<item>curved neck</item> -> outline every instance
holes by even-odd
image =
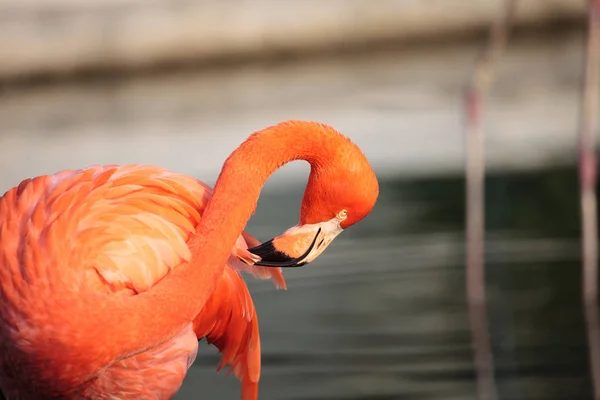
[[[159,318],[166,316],[167,325],[156,324],[137,333],[130,343],[122,343],[125,348],[143,343],[157,343],[174,335],[197,315],[215,289],[235,242],[255,210],[262,187],[272,173],[288,162],[301,159],[308,161],[311,165],[311,175],[319,172],[323,165],[328,164],[328,152],[323,150],[343,137],[338,134],[326,135],[321,134],[327,127],[314,123],[289,122],[277,125],[255,133],[237,148],[226,161],[215,185],[212,197],[205,210],[195,235],[189,243],[192,255],[189,264],[172,272],[149,291],[138,296],[138,301],[132,313],[151,313]],[[141,332],[143,339],[138,336]]]
[[[329,150],[342,146],[345,138],[327,127],[316,123],[288,122],[271,127],[250,136],[226,161],[214,189],[213,195],[203,214],[195,235],[188,243],[193,254],[189,263],[174,270],[148,291],[127,299],[119,298],[105,300],[99,312],[94,311],[100,307],[87,301],[88,307],[81,307],[82,317],[69,316],[79,321],[87,321],[89,327],[77,326],[76,330],[87,329],[97,332],[97,338],[111,345],[102,354],[89,355],[87,362],[97,364],[114,361],[115,357],[122,358],[138,353],[169,339],[190,323],[201,310],[214,290],[237,238],[254,212],[263,184],[275,170],[290,161],[303,159],[311,163],[311,176],[329,162]]]

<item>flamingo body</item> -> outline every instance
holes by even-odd
[[[61,279],[66,280],[73,291],[91,291],[116,296],[129,297],[145,292],[167,274],[190,260],[188,241],[202,217],[203,211],[213,191],[200,181],[156,167],[131,165],[98,167],[75,171],[66,171],[25,181],[0,198],[0,298],[1,304],[0,385],[9,399],[37,399],[41,396],[22,384],[19,359],[31,349],[46,346],[44,330],[27,323],[33,315],[45,315],[44,308],[53,306],[51,293],[53,284],[48,268],[62,268]],[[105,399],[169,399],[176,393],[197,353],[199,339],[205,337],[223,352],[222,365],[229,364],[242,382],[245,396],[252,399],[260,376],[260,346],[257,320],[253,302],[238,270],[244,270],[262,278],[272,278],[281,289],[286,286],[280,269],[246,265],[238,259],[251,256],[246,249],[259,243],[244,231],[238,239],[216,288],[199,314],[182,330],[162,343],[137,354],[113,361],[105,370],[99,371],[84,384],[70,389],[69,393],[53,393],[58,398]],[[111,346],[92,332],[80,332],[101,346]],[[163,324],[170,315],[155,315]],[[48,293],[43,302],[38,301],[39,293]],[[60,348],[53,357],[61,359]],[[78,374],[77,369],[64,373]]]
[[[198,339],[205,338],[223,353],[219,369],[228,364],[242,383],[241,400],[257,400],[261,365],[259,332],[255,308],[240,271],[248,272],[262,279],[272,279],[278,288],[286,288],[280,267],[299,267],[315,260],[339,233],[366,217],[375,205],[379,191],[377,179],[365,156],[355,144],[331,127],[311,121],[287,121],[251,134],[226,160],[213,190],[195,179],[152,166],[98,166],[27,179],[0,197],[0,389],[9,400],[59,399],[170,399],[177,391],[196,356]],[[310,162],[311,170],[300,210],[299,223],[273,239],[261,244],[243,230],[255,209],[262,187],[270,175],[285,163],[301,159]]]

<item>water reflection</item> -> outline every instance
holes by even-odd
[[[248,280],[260,318],[263,344],[263,370],[260,398],[265,400],[352,399],[378,400],[415,399],[474,399],[476,387],[465,300],[462,227],[464,211],[463,198],[464,181],[459,176],[421,179],[398,179],[381,182],[381,201],[368,219],[342,235],[318,261],[306,268],[286,272],[290,290],[277,293],[268,282]],[[487,263],[488,310],[499,398],[509,400],[531,399],[564,400],[590,399],[592,394],[584,322],[581,306],[576,169],[572,167],[557,167],[524,174],[491,174],[487,184],[489,226]],[[233,377],[214,372],[219,359],[214,349],[202,343],[196,363],[192,367],[177,399],[239,399],[239,384]],[[265,193],[250,224],[250,230],[264,240],[295,222],[302,189],[298,187],[288,193]]]
[[[459,177],[383,181],[380,202],[368,220],[347,232],[318,261],[306,269],[287,272],[289,291],[276,293],[269,285],[249,280],[261,322],[264,369],[261,388],[261,399],[475,399],[476,389],[465,299],[462,229],[464,181]],[[535,172],[491,174],[488,183],[489,240],[487,261],[488,313],[500,399],[590,399],[592,391],[589,373],[586,336],[581,303],[578,233],[579,229],[576,170],[572,167],[556,167]],[[217,356],[204,345],[177,398],[237,398],[239,385],[233,378],[214,374]],[[287,225],[271,217],[273,209],[294,221],[301,189],[294,193],[264,196],[250,228],[263,240]]]

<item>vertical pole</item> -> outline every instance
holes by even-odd
[[[494,364],[486,313],[485,284],[485,214],[484,210],[485,198],[485,169],[483,115],[485,100],[493,79],[495,64],[505,47],[516,6],[516,0],[504,0],[505,10],[492,24],[489,40],[476,65],[472,80],[465,96],[466,128],[466,284],[469,318],[477,381],[477,399],[482,400],[494,400],[498,398],[494,374]]]
[[[597,298],[598,294],[598,236],[597,213],[597,200],[595,188],[597,179],[596,142],[595,132],[597,128],[599,55],[600,37],[600,0],[589,0],[588,26],[585,61],[580,120],[579,145],[579,171],[582,229],[582,249],[583,269],[582,273],[583,299],[588,337],[588,343],[590,355],[590,365],[594,391],[594,399],[600,400],[600,331],[599,327]]]

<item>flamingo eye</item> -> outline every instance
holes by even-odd
[[[342,210],[338,213],[337,218],[341,220],[346,219],[346,218],[348,214],[347,210]]]

